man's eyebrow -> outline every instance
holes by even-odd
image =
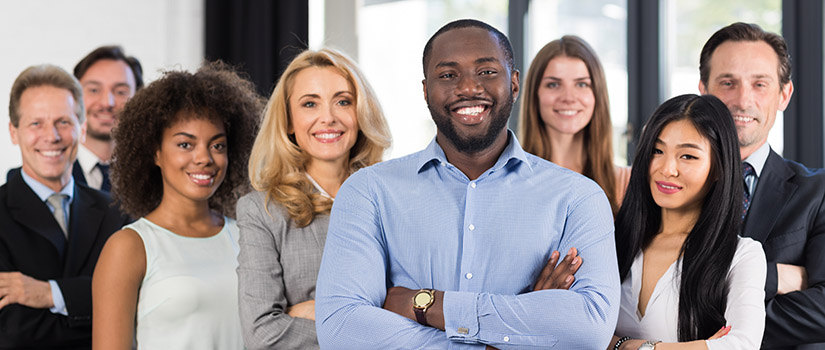
[[[497,63],[498,61],[496,58],[492,57],[483,57],[475,60],[476,65],[477,64],[484,63]]]
[[[458,63],[454,61],[448,61],[444,62],[441,62],[437,63],[435,67],[437,68],[442,67],[454,67],[458,66]]]

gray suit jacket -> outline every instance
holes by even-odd
[[[319,215],[306,227],[298,228],[280,203],[271,199],[265,209],[266,194],[259,192],[252,192],[241,198],[237,205],[237,221],[240,232],[239,243],[240,247],[238,272],[240,317],[245,345],[250,349],[318,349],[315,322],[311,320],[291,317],[285,313],[286,308],[301,302],[315,299],[315,286],[329,222],[329,215]]]

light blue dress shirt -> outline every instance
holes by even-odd
[[[52,213],[56,210],[47,200],[55,192],[47,186],[39,182],[30,176],[21,168],[20,171],[24,181],[33,191],[47,206]],[[63,296],[58,284],[55,280],[48,280],[51,290],[52,298],[54,306],[50,308],[51,312],[68,316],[68,314]],[[70,208],[73,197],[74,181],[71,176],[69,181],[60,192],[68,197],[63,202],[63,207],[58,209],[64,211],[64,218],[70,218]]]
[[[330,349],[481,349],[487,344],[500,348],[605,349],[615,328],[620,298],[620,287],[615,250],[611,209],[605,195],[598,185],[585,177],[524,152],[510,131],[508,145],[493,167],[472,181],[450,163],[435,140],[423,151],[363,169],[352,175],[340,189],[334,204],[316,290],[316,323],[320,346]],[[382,308],[388,287],[401,286],[412,289],[429,288],[445,291],[443,305],[446,331],[424,326]],[[571,246],[578,248],[583,263],[570,290],[531,291],[536,278],[555,249],[565,254]]]

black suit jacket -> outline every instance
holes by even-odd
[[[766,326],[762,346],[766,349],[825,349],[825,344],[811,344],[825,341],[825,172],[821,169],[810,169],[798,163],[784,159],[771,150],[758,181],[754,197],[745,221],[743,234],[761,242],[765,251],[768,264],[766,283]],[[777,296],[777,263],[800,265],[807,269],[809,289]],[[800,343],[809,345],[797,347]]]
[[[65,300],[68,316],[55,314],[46,309],[35,309],[16,304],[0,309],[0,349],[47,349],[51,348],[70,349],[89,349],[91,344],[91,279],[96,261],[107,238],[128,222],[127,218],[111,205],[111,199],[107,194],[81,185],[75,185],[69,220],[69,237],[67,241],[48,207],[25,182],[19,172],[10,176],[7,183],[0,188],[0,271],[17,271],[39,280],[55,280],[59,286]]]
[[[74,161],[72,171],[72,175],[76,184],[88,185],[82,168],[77,160]],[[18,167],[16,168],[12,168],[7,171],[7,183],[12,176],[18,175],[22,168]]]

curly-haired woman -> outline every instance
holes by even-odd
[[[246,185],[246,163],[252,143],[249,136],[256,132],[262,101],[255,93],[252,85],[223,64],[207,64],[195,73],[172,71],[138,92],[122,112],[115,134],[116,143],[112,171],[113,196],[127,213],[140,219],[116,233],[107,241],[97,265],[93,279],[93,347],[97,349],[130,349],[135,338],[139,348],[188,349],[239,349],[243,347],[237,310],[236,265],[238,231],[234,219],[234,203]]]
[[[249,165],[251,184],[257,190],[240,199],[237,210],[240,233],[240,248],[238,274],[241,323],[246,346],[251,349],[318,349],[314,318],[315,284],[320,264],[333,199],[346,178],[358,169],[378,162],[390,142],[389,131],[375,94],[353,61],[335,50],[323,49],[318,51],[306,51],[296,57],[285,70],[267,104],[261,129],[254,144]]]

